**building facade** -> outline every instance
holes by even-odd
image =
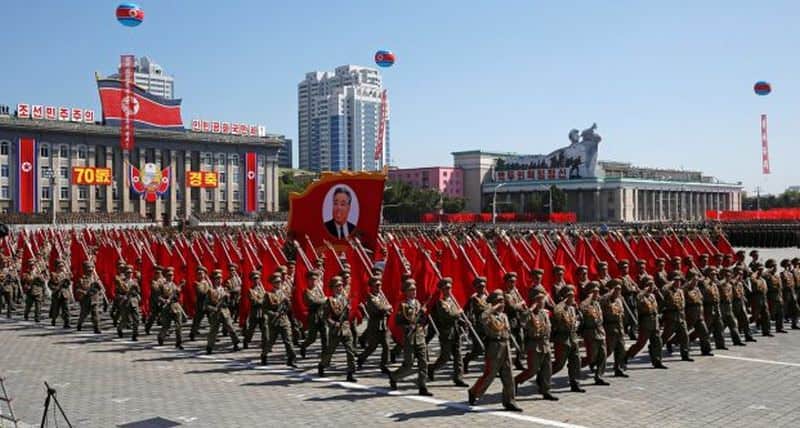
[[[278,165],[280,168],[291,169],[293,161],[293,142],[291,139],[283,138],[283,141],[279,150],[278,155]]]
[[[427,167],[423,168],[390,168],[388,174],[389,180],[404,182],[415,188],[426,189],[431,189],[441,193],[449,197],[460,198],[464,196],[463,189],[463,172],[460,168],[450,167]]]
[[[194,213],[227,212],[232,213],[243,212],[245,207],[245,182],[256,179],[256,212],[278,212],[278,151],[284,141],[275,137],[243,136],[143,129],[136,129],[134,150],[127,152],[120,150],[119,128],[97,124],[24,119],[8,116],[0,118],[0,211],[7,213],[20,212],[17,199],[20,183],[20,168],[31,168],[31,163],[19,162],[19,152],[23,139],[35,142],[35,212],[48,213],[54,208],[56,212],[137,213],[142,217],[160,220],[166,217],[172,220],[189,218]],[[170,167],[169,187],[155,202],[149,202],[131,189],[129,163],[143,171],[149,162],[160,169]],[[81,185],[75,183],[73,173],[76,168],[93,167],[111,168],[111,181],[110,185]],[[189,187],[187,172],[216,172],[216,186],[207,188]],[[256,154],[255,174],[247,175],[245,163],[247,154]],[[53,172],[54,178],[48,178],[48,170]]]
[[[166,74],[162,67],[154,62],[146,56],[136,59],[134,75],[135,84],[139,86],[147,92],[169,99],[174,99],[174,78]],[[120,79],[119,73],[108,76],[114,79]]]
[[[305,79],[298,84],[298,152],[299,168],[316,172],[347,170],[378,170],[389,164],[389,106],[379,72],[375,69],[350,65],[336,67],[335,72],[307,72]]]
[[[519,212],[530,212],[534,200],[547,200],[553,186],[564,192],[566,199],[566,211],[575,212],[579,221],[590,222],[647,222],[704,220],[708,210],[742,210],[742,183],[725,183],[696,171],[687,171],[668,169],[638,168],[628,163],[597,161],[597,150],[600,140],[593,128],[583,131],[580,141],[577,129],[570,133],[571,145],[546,155],[523,155],[512,153],[487,152],[478,150],[454,152],[454,166],[463,170],[463,187],[467,210],[472,212],[491,211],[494,204],[510,207]]]

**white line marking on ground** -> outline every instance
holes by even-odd
[[[770,410],[769,408],[763,405],[750,405],[749,407],[748,405],[748,409],[759,410]]]
[[[796,367],[800,367],[800,363],[794,363],[769,360],[751,358],[731,356],[727,355],[716,355],[715,357],[719,358],[755,362],[769,364],[789,366]]]

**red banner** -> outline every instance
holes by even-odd
[[[18,161],[18,175],[19,179],[18,192],[18,209],[20,213],[32,213],[36,211],[37,194],[37,145],[35,139],[31,138],[19,138]]]
[[[132,118],[138,108],[133,92],[135,60],[134,55],[122,55],[120,63],[120,76],[122,84],[122,89],[119,93],[119,103],[122,114],[122,120],[120,126],[120,145],[122,150],[127,151],[131,150],[134,145],[134,127],[132,123]]]
[[[257,154],[253,152],[246,153],[245,166],[246,173],[245,180],[245,212],[253,212],[257,210]]]
[[[93,167],[72,167],[72,184],[81,185],[112,185],[112,172],[111,168]]]
[[[762,174],[770,174],[770,169],[768,147],[767,124],[767,117],[764,113],[761,116],[761,131],[762,153]]]
[[[218,173],[211,171],[186,171],[186,187],[195,188],[214,188],[218,187]]]
[[[303,194],[291,194],[289,200],[289,212],[288,231],[300,240],[307,234],[316,247],[327,240],[335,245],[345,245],[348,238],[359,237],[367,248],[375,249],[380,220],[384,186],[386,175],[382,173],[360,173],[342,172],[340,173],[323,173],[320,179],[310,184]]]

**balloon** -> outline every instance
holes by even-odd
[[[390,67],[394,64],[395,60],[395,55],[391,51],[385,50],[380,50],[375,53],[375,62],[378,66],[386,68]]]
[[[754,91],[757,95],[761,96],[765,96],[771,93],[771,84],[765,81],[759,81],[755,83],[754,87]]]
[[[116,16],[118,21],[123,25],[130,27],[135,27],[141,24],[144,18],[144,12],[137,4],[131,3],[121,3],[116,10]]]

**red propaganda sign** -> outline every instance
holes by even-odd
[[[291,193],[289,199],[289,210],[288,231],[295,239],[302,240],[307,235],[315,246],[322,246],[326,240],[336,245],[347,245],[347,239],[359,237],[366,247],[374,249],[376,245],[386,175],[382,173],[366,173],[341,172],[339,173],[323,173],[320,179],[311,183],[303,194]]]
[[[18,212],[23,213],[29,213],[36,212],[37,198],[37,154],[37,143],[35,139],[31,138],[19,138],[18,159],[19,180],[17,197],[18,205]]]
[[[766,175],[766,174],[770,174],[770,168],[768,147],[767,124],[767,117],[764,113],[761,116],[761,129],[762,151],[762,173]]]
[[[211,171],[186,171],[186,186],[192,188],[214,188],[218,187],[218,173]]]
[[[119,94],[120,98],[120,104],[122,115],[122,119],[120,125],[120,141],[121,149],[125,151],[130,151],[134,145],[134,128],[132,120],[138,109],[137,103],[133,93],[134,77],[135,59],[133,55],[122,55],[120,65],[120,74],[122,85],[122,89]]]
[[[72,167],[72,184],[79,185],[112,185],[112,172],[111,168],[91,167]]]

